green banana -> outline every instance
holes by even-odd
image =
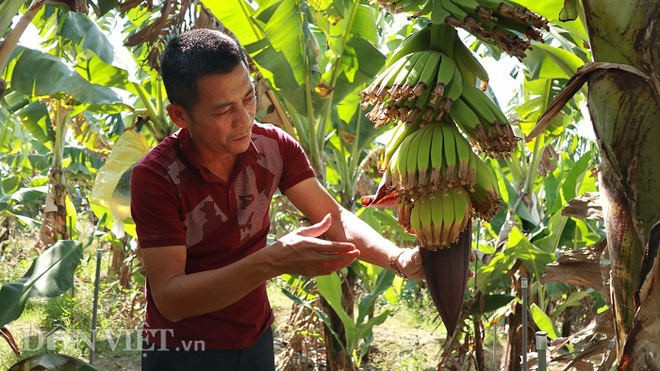
[[[420,246],[425,245],[425,237],[422,230],[422,223],[421,218],[422,206],[421,202],[416,201],[414,204],[410,214],[410,227],[416,236],[417,239]]]
[[[455,219],[451,233],[452,239],[452,243],[456,242],[459,238],[461,233],[466,227],[473,214],[471,202],[466,190],[461,187],[454,190],[453,200],[454,206],[454,213]]]
[[[441,188],[441,186],[444,182],[442,175],[442,170],[444,167],[444,145],[443,132],[440,123],[427,125],[433,129],[432,134],[433,136],[431,148],[431,177],[430,181],[431,185],[431,189],[430,193],[434,193]]]
[[[428,84],[434,80],[440,55],[438,53],[431,51],[425,51],[426,59],[421,59],[416,63],[423,63],[421,72],[417,75],[417,79],[412,80],[414,76],[409,79],[405,82],[413,89],[406,98],[412,100],[420,97],[424,91],[429,88]]]
[[[432,216],[431,242],[426,247],[433,250],[440,249],[442,245],[442,231],[445,221],[443,213],[443,206],[441,202],[443,197],[443,196],[437,193],[434,197],[430,198],[430,205]]]
[[[470,145],[460,132],[454,128],[452,131],[454,132],[454,136],[455,144],[458,160],[457,176],[459,181],[461,185],[467,185],[469,180],[468,167],[469,160],[471,156],[472,152]]]
[[[395,132],[393,136],[386,146],[384,158],[379,168],[379,171],[382,172],[387,168],[392,160],[393,156],[395,152],[399,147],[405,138],[418,129],[420,125],[399,123],[398,127],[403,129],[399,129]]]
[[[443,248],[454,242],[452,234],[453,226],[456,221],[456,217],[454,213],[454,197],[455,189],[451,189],[441,196],[437,197],[441,199],[443,219],[443,225],[441,231],[441,248]]]
[[[414,94],[414,88],[422,81],[421,79],[424,71],[430,58],[432,57],[433,53],[428,51],[419,52],[419,57],[416,62],[415,65],[407,76],[405,81],[403,85],[401,94],[397,101],[398,102],[406,100]]]
[[[476,159],[474,159],[478,156],[472,152],[470,153],[468,164],[468,179],[467,186],[471,193],[472,192],[476,183]]]
[[[428,125],[419,130],[421,139],[417,155],[417,164],[418,178],[417,182],[420,190],[420,195],[424,195],[428,192],[430,177],[431,154],[432,150],[433,135],[434,127]]]
[[[433,231],[434,229],[433,218],[432,199],[428,198],[422,198],[419,203],[421,206],[420,212],[421,226],[422,234],[424,235],[425,243],[422,245],[420,242],[420,246],[430,246],[433,242]]]
[[[389,59],[387,60],[386,65],[390,65],[404,56],[411,53],[428,50],[430,45],[431,31],[431,25],[429,24],[419,30],[411,34],[401,42],[401,43],[393,52]]]
[[[468,13],[466,12],[461,8],[455,4],[450,0],[442,0],[442,4],[443,8],[447,10],[454,17],[461,21],[463,21],[468,17]],[[436,1],[440,1],[440,0],[436,0]]]
[[[468,105],[479,118],[482,124],[484,123],[489,125],[493,125],[497,123],[497,119],[494,113],[485,101],[488,99],[482,91],[472,85],[464,84],[462,95],[460,99]]]
[[[488,73],[483,66],[471,51],[462,43],[454,43],[454,54],[456,62],[461,72],[464,70],[468,70],[475,74],[477,78],[483,82],[488,82],[489,78]],[[476,86],[476,83],[471,84]]]
[[[466,102],[462,99],[457,99],[452,105],[449,111],[449,115],[454,121],[466,134],[472,138],[476,138],[476,129],[480,124],[481,122],[478,116]]]
[[[424,128],[420,128],[417,132],[408,149],[406,159],[406,183],[403,184],[404,192],[407,192],[410,197],[415,198],[417,194],[418,184],[418,153],[420,150],[420,145],[424,132]]]
[[[445,97],[449,100],[448,104],[445,108],[448,110],[451,103],[455,101],[459,98],[462,93],[463,81],[462,75],[458,69],[455,69],[451,82],[445,90]]]
[[[453,129],[452,125],[444,122],[440,124],[443,132],[444,161],[446,172],[445,185],[444,189],[446,190],[454,187],[459,183],[457,177],[456,171],[457,159],[454,136],[452,130]]]
[[[399,175],[398,184],[396,185],[398,191],[403,191],[407,182],[408,172],[407,167],[408,163],[407,158],[410,151],[411,145],[420,132],[417,130],[404,139],[399,149],[400,153],[394,165]]]
[[[438,71],[436,81],[435,88],[432,93],[431,103],[434,104],[439,101],[444,97],[447,86],[452,80],[455,74],[456,69],[456,65],[453,59],[446,54],[442,54],[441,60],[438,66]]]
[[[480,4],[475,0],[452,0],[453,3],[457,6],[461,8],[466,12],[470,14],[475,12],[476,8],[480,6]]]
[[[413,234],[414,232],[411,227],[410,222],[411,216],[411,212],[414,206],[412,202],[403,197],[397,197],[397,209],[398,217],[397,224],[404,228],[407,233]]]
[[[400,181],[400,175],[397,166],[399,154],[400,154],[399,147],[394,152],[392,156],[386,171],[384,175],[387,177],[388,181],[387,187],[388,191],[395,191],[397,186]]]
[[[475,153],[476,171],[475,192],[478,190],[482,191],[488,201],[492,204],[500,203],[499,202],[498,185],[497,181],[491,172],[483,161]]]
[[[408,77],[415,69],[417,61],[419,60],[423,52],[415,52],[407,55],[403,57],[406,61],[402,67],[399,71],[393,82],[391,87],[388,92],[390,96],[390,99],[397,100],[402,94],[402,89]]]

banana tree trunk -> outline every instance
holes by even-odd
[[[53,244],[61,239],[70,239],[67,231],[66,192],[66,181],[62,164],[62,160],[68,119],[71,109],[59,100],[54,100],[51,112],[51,118],[55,131],[55,139],[52,152],[53,160],[52,166],[49,175],[49,186],[44,211],[43,220],[40,229],[37,249],[42,249]]]
[[[660,213],[660,164],[657,160],[660,156],[660,37],[660,6],[657,0],[631,0],[624,3],[614,0],[583,0],[585,18],[595,61],[625,64],[637,69],[642,74],[634,74],[618,69],[610,69],[593,75],[589,80],[588,104],[600,150],[600,188],[605,201],[604,213],[611,267],[611,291],[615,320],[619,370],[633,370],[660,369],[660,315],[660,274],[658,240]]]

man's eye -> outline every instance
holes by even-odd
[[[250,103],[256,100],[256,96],[255,95],[251,95],[247,97],[243,100],[245,101],[243,102]]]

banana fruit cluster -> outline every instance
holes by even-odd
[[[472,152],[468,142],[451,122],[444,122],[427,125],[415,131],[404,139],[390,159],[384,175],[384,192],[389,193],[393,192],[397,195],[398,203],[399,224],[408,232],[416,235],[420,246],[432,250],[442,249],[457,241],[460,233],[465,229],[468,220],[474,216],[489,220],[500,207],[497,182],[481,158]]]
[[[462,28],[484,41],[493,44],[510,55],[522,59],[526,56],[525,52],[530,46],[532,40],[543,42],[543,37],[539,30],[543,29],[549,30],[548,21],[524,7],[510,0],[411,0],[407,1],[373,0],[380,8],[392,13],[399,13],[403,12],[412,13],[413,18],[429,14],[434,24],[445,23],[457,28]]]
[[[372,83],[360,92],[362,108],[374,107],[367,115],[376,128],[389,124],[403,123],[414,128],[424,125],[443,121],[448,114],[455,123],[470,139],[477,149],[494,157],[510,154],[517,144],[518,139],[514,134],[510,123],[500,109],[479,89],[474,86],[479,83],[483,86],[487,86],[489,78],[486,70],[458,37],[457,32],[450,26],[443,24],[429,24],[403,41],[388,60],[388,67],[374,79]]]

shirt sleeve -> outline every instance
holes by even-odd
[[[185,227],[180,214],[178,190],[164,173],[144,164],[139,164],[132,170],[130,187],[131,201],[131,214],[136,225],[139,244],[142,248],[178,245],[186,245]]]
[[[283,192],[303,180],[316,176],[316,175],[304,151],[298,142],[292,137],[281,129],[276,129],[279,136],[278,140],[280,144],[280,150],[282,154],[283,166],[282,176],[279,185],[279,189]]]

